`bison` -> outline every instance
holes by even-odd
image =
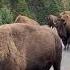
[[[66,51],[67,39],[67,31],[65,25],[66,27],[66,23],[64,22],[65,21],[61,19],[57,21],[55,26],[59,35],[62,40],[64,45],[65,45],[65,48],[64,48]]]
[[[70,42],[69,38],[70,40],[70,15],[66,13],[62,15],[61,16],[61,20],[65,21],[64,22],[65,24],[66,22],[65,27],[67,34],[67,38],[66,39],[67,43],[67,47],[65,48],[69,48],[68,44],[70,44],[69,40]]]
[[[33,25],[39,25],[39,23],[32,19],[26,16],[18,15],[15,21],[15,23],[23,23]]]
[[[52,65],[53,65],[54,69],[55,70],[60,70],[62,55],[62,47],[59,36],[54,33],[49,27],[44,28],[43,26],[36,26],[23,24],[17,23],[15,24],[11,24],[1,25],[0,28],[0,70],[49,70]]]
[[[60,17],[58,16],[59,17],[52,15],[48,15],[47,20],[49,26],[53,28],[52,29],[56,28],[56,31],[55,32],[59,35],[62,40],[62,44],[64,44],[63,48],[65,46],[66,49],[67,42],[66,38],[67,40],[67,36],[65,28],[63,24],[58,24],[60,21]],[[64,20],[62,20],[61,23],[64,23],[62,21]]]

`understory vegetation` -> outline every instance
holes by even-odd
[[[65,10],[70,10],[70,0],[0,0],[0,24],[8,24],[14,22],[15,19],[19,14],[27,16],[36,20],[41,24],[46,24],[47,23],[45,19],[45,17],[49,14],[57,15],[61,12]]]

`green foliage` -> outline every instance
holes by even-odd
[[[59,12],[63,11],[63,7],[60,1],[61,0],[26,0],[26,2],[28,5],[30,11],[35,14],[35,16],[37,20],[40,24],[44,24],[47,23],[45,19],[45,17],[49,14],[58,15]]]
[[[13,15],[9,9],[5,8],[1,8],[0,11],[0,24],[8,24],[13,22]]]
[[[26,2],[30,11],[30,13],[36,14],[34,15],[36,16],[33,15],[34,18],[41,24],[45,24],[45,19],[46,11],[43,3],[42,0],[26,0]]]
[[[46,9],[48,14],[51,14],[58,15],[59,12],[63,10],[63,7],[60,1],[58,0],[49,0],[48,3],[49,4],[48,7],[46,3]]]
[[[70,10],[70,0],[0,0],[0,9],[1,7],[0,12],[1,12],[0,15],[0,23],[4,24],[5,23],[10,23],[14,20],[12,19],[15,19],[16,16],[20,14],[25,15],[32,18],[37,21],[41,24],[43,24],[47,23],[45,19],[45,15],[46,16],[49,14],[58,15],[61,11],[66,10]],[[5,20],[4,18],[4,22],[2,16],[5,18],[6,18]],[[4,7],[8,7],[6,8],[4,10]],[[9,19],[10,16],[10,20],[6,20]],[[13,16],[14,14],[14,18]]]

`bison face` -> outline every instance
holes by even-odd
[[[66,14],[65,14],[61,16],[61,20],[64,20],[66,24],[70,22],[70,15]]]
[[[46,18],[48,22],[48,24],[50,27],[54,27],[55,23],[57,20],[57,16],[52,15],[48,15],[48,17]]]

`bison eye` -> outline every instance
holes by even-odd
[[[65,22],[65,20],[63,19],[60,20],[63,22]]]

